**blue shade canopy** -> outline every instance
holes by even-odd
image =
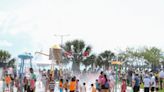
[[[30,54],[32,53],[24,53],[17,56],[21,59],[30,59],[34,57]]]

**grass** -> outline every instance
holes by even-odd
[[[164,92],[164,88],[163,90],[159,90],[159,92]]]
[[[144,89],[144,87],[143,83],[141,83],[140,88],[143,89]]]
[[[143,82],[140,86],[141,89],[145,89],[144,88]],[[164,88],[163,90],[159,90],[158,92],[164,92]]]

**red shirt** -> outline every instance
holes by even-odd
[[[126,92],[126,82],[124,81],[123,80],[121,88],[121,92]]]

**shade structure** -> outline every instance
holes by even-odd
[[[56,49],[60,49],[62,48],[58,45],[56,44],[51,47],[52,48]]]
[[[17,56],[21,59],[32,59],[34,57],[29,53],[24,53]]]
[[[111,64],[116,65],[122,65],[122,62],[118,61],[112,61]]]

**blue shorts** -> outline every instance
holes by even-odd
[[[60,88],[60,92],[63,92],[63,90],[64,89]]]

